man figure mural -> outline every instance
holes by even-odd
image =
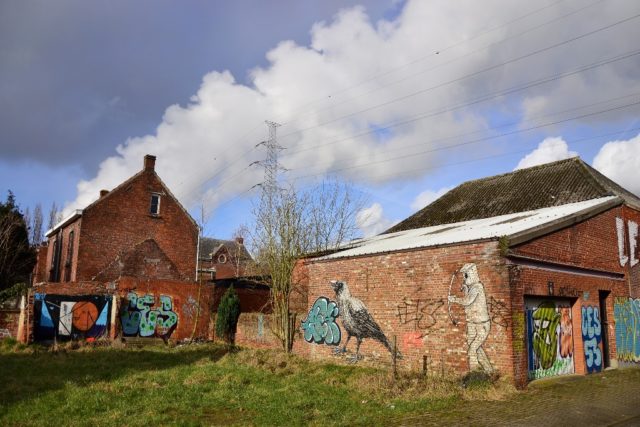
[[[480,367],[486,372],[492,372],[493,368],[482,346],[489,334],[490,330],[490,320],[484,288],[479,279],[477,268],[474,263],[467,263],[459,270],[463,277],[463,284],[461,288],[465,296],[461,297],[457,297],[450,294],[448,298],[449,303],[453,303],[461,305],[465,308],[465,314],[467,326],[467,339],[470,370],[474,370]]]

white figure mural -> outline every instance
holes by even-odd
[[[492,372],[493,368],[482,346],[489,334],[490,330],[490,320],[484,288],[479,278],[477,267],[474,263],[467,263],[459,270],[463,277],[463,284],[461,288],[464,295],[463,297],[457,297],[453,295],[448,295],[449,302],[461,305],[465,308],[465,312],[467,327],[467,335],[468,353],[470,369],[474,370],[480,367],[486,372]]]

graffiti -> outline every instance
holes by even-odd
[[[43,341],[57,339],[93,339],[107,335],[110,318],[111,297],[102,295],[90,296],[77,296],[57,295],[35,294],[34,305],[35,322],[34,337],[35,341]]]
[[[568,358],[573,356],[573,340],[572,333],[571,310],[569,307],[559,307],[560,315],[560,354],[561,358]]]
[[[403,348],[419,348],[423,346],[423,341],[424,335],[419,332],[411,332],[407,333],[404,333],[402,336]]]
[[[601,324],[599,316],[599,311],[598,307],[590,306],[582,306],[582,333],[587,371],[590,373],[594,372],[598,372],[602,370],[602,351],[600,347],[601,338]]]
[[[490,314],[491,322],[496,325],[505,328],[507,328],[509,324],[509,311],[505,303],[501,301],[497,300],[492,296],[487,303],[488,310]]]
[[[182,306],[182,313],[190,319],[194,319],[197,315],[200,310],[200,306],[193,296],[189,295],[186,302]]]
[[[310,343],[332,345],[336,346],[340,343],[341,337],[341,331],[335,321],[340,312],[337,306],[336,302],[330,301],[328,298],[320,296],[315,302],[310,310],[306,319],[302,321],[302,328],[304,331],[304,340]]]
[[[460,270],[463,276],[463,281],[462,290],[465,296],[461,297],[457,297],[453,295],[448,295],[448,302],[458,304],[464,306],[467,326],[467,339],[470,370],[474,370],[480,368],[487,372],[493,371],[493,368],[482,346],[489,334],[491,325],[487,302],[483,284],[480,281],[476,265],[473,263],[467,263]]]
[[[614,304],[614,316],[616,324],[616,339],[618,359],[627,362],[640,362],[640,299],[631,299],[617,298]]]
[[[347,334],[347,339],[342,350],[343,354],[352,336],[356,338],[357,342],[356,353],[352,361],[357,362],[359,355],[359,349],[364,338],[372,338],[378,341],[393,355],[394,351],[387,338],[369,312],[363,302],[351,295],[349,288],[346,282],[342,281],[332,281],[331,284],[335,292],[337,301],[337,306],[342,319],[342,324]],[[401,357],[400,353],[396,353],[397,357]]]
[[[526,307],[526,318],[528,334],[529,353],[528,354],[529,378],[534,379],[571,373],[574,371],[571,307],[556,305],[555,301],[544,301],[535,307]]]
[[[437,323],[436,313],[445,303],[443,299],[429,300],[422,300],[420,299],[412,300],[408,298],[404,298],[403,302],[397,305],[397,316],[400,323],[404,325],[413,323],[414,331],[425,331],[433,327]],[[426,334],[423,332],[421,338]]]
[[[12,336],[8,329],[4,328],[5,329],[0,329],[0,339],[9,338],[13,337]]]
[[[152,308],[155,304],[155,299],[154,295],[150,294],[139,296],[134,292],[130,292],[127,297],[128,305],[123,307],[121,314],[121,321],[124,336],[157,337],[165,339],[169,338],[177,326],[178,320],[178,315],[172,310],[173,304],[171,296],[159,295],[160,306],[156,308]]]
[[[631,267],[637,265],[639,261],[637,257],[638,240],[639,232],[639,227],[636,222],[629,220],[627,221],[628,241],[628,247],[625,247],[624,219],[616,217],[616,223],[617,241],[619,260],[621,266],[624,267],[629,261]]]

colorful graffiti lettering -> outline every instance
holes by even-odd
[[[302,321],[302,328],[304,331],[304,340],[310,343],[333,345],[335,346],[339,344],[341,339],[341,331],[339,327],[335,322],[340,312],[336,302],[330,301],[328,298],[320,296],[315,302],[310,310],[306,319]]]
[[[616,217],[617,242],[620,266],[624,267],[629,261],[631,268],[640,262],[636,257],[636,253],[638,245],[639,231],[639,227],[637,223],[629,220],[627,221],[628,239],[628,249],[625,245],[624,219]]]
[[[45,341],[55,339],[94,339],[107,334],[110,320],[111,297],[101,295],[79,296],[55,295],[35,294],[34,307],[35,318],[34,341]]]
[[[590,373],[594,372],[598,372],[602,370],[602,351],[600,347],[600,343],[602,339],[601,334],[601,324],[599,316],[599,311],[598,307],[590,306],[582,306],[582,333],[587,371]]]
[[[616,339],[618,359],[625,362],[640,362],[640,299],[628,299],[618,298],[614,304],[614,316],[616,324]]]
[[[479,278],[477,267],[474,263],[467,263],[459,270],[463,277],[463,282],[462,289],[465,296],[459,297],[448,295],[448,302],[458,304],[464,306],[467,326],[467,335],[468,353],[470,370],[474,370],[480,368],[486,372],[492,372],[493,368],[483,348],[483,345],[489,334],[491,325],[491,319],[489,313],[484,287]]]
[[[138,296],[135,292],[130,292],[127,297],[128,301],[128,305],[124,307],[121,313],[121,321],[124,336],[157,337],[168,339],[177,326],[178,320],[178,316],[172,309],[173,305],[171,296],[159,295],[160,306],[156,308],[152,309],[155,304],[155,297],[151,294],[147,294],[143,296]]]
[[[528,346],[529,378],[534,379],[565,374],[574,373],[571,308],[557,305],[555,301],[544,301],[537,305],[526,309],[526,317],[528,336]]]

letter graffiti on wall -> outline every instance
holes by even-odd
[[[98,295],[76,296],[40,294],[36,292],[34,304],[34,315],[35,319],[34,340],[39,341],[44,341],[56,339],[93,339],[107,335],[110,321],[111,296]]]
[[[602,354],[601,344],[602,339],[601,334],[601,325],[598,306],[583,306],[581,311],[582,317],[582,333],[586,366],[589,373],[601,371],[603,359]]]
[[[161,295],[159,297],[160,306],[154,308],[155,304],[155,299],[154,295],[150,294],[139,296],[134,292],[130,292],[127,297],[128,304],[123,304],[123,308],[121,314],[121,321],[124,336],[157,337],[165,339],[169,338],[177,326],[178,321],[178,317],[177,313],[173,311],[173,302],[171,296]]]
[[[636,222],[629,220],[627,222],[627,242],[625,242],[625,225],[623,219],[616,217],[616,223],[617,241],[620,266],[624,267],[630,260],[630,266],[633,267],[638,264],[639,260],[637,255],[639,231],[639,227]]]
[[[336,302],[332,301],[325,297],[321,296],[315,302],[309,312],[306,319],[302,321],[302,328],[304,332],[304,340],[310,343],[332,345],[336,346],[340,343],[341,337],[341,331],[339,327],[335,322],[340,312]]]
[[[427,331],[437,323],[436,312],[445,305],[445,301],[441,299],[428,300],[404,298],[402,302],[397,305],[397,316],[400,323],[404,325],[411,324],[416,332],[420,332],[420,338],[424,337]]]
[[[453,295],[448,295],[448,302],[458,304],[464,306],[467,328],[467,337],[468,353],[470,369],[473,370],[480,368],[488,373],[494,370],[483,348],[483,345],[489,334],[491,325],[491,319],[489,313],[484,287],[479,278],[477,267],[474,263],[467,263],[459,271],[462,275],[463,279],[462,290],[465,296],[461,297],[457,297]]]
[[[540,303],[526,302],[526,316],[528,336],[528,352],[529,378],[534,379],[565,374],[573,373],[574,369],[571,308],[562,304],[566,303],[552,301],[544,301]]]
[[[616,324],[616,342],[618,359],[625,362],[640,362],[640,299],[635,299],[617,298],[614,304],[614,316]]]

